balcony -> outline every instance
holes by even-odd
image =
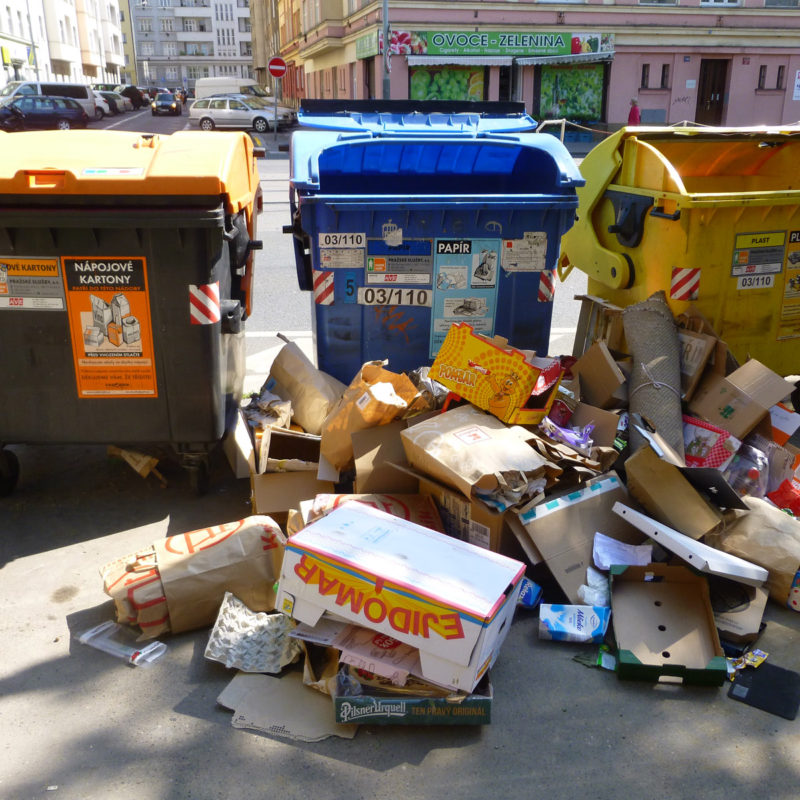
[[[173,7],[172,10],[176,18],[197,18],[210,19],[212,15],[212,9],[209,7]]]
[[[79,63],[81,54],[79,48],[61,42],[49,40],[48,42],[50,58],[61,61],[71,63]]]
[[[109,49],[104,49],[104,55],[106,66],[112,66],[123,67],[125,64],[124,54],[115,52]]]
[[[214,42],[214,35],[212,31],[205,32],[199,31],[178,31],[176,34],[176,38],[178,42]]]

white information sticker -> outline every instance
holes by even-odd
[[[544,269],[546,264],[547,244],[547,232],[526,232],[523,239],[503,240],[501,254],[501,266],[506,272],[539,271]]]
[[[774,285],[775,274],[758,274],[754,275],[741,276],[737,278],[737,286],[738,290],[772,288]]]
[[[391,305],[430,307],[432,302],[432,290],[426,289],[404,288],[397,286],[358,287],[357,300],[358,304],[370,306]]]
[[[318,244],[320,248],[326,247],[335,248],[349,248],[353,247],[362,248],[366,247],[366,233],[360,233],[326,232],[328,233],[320,233],[318,237]]]

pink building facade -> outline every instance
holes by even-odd
[[[390,64],[391,99],[518,100],[536,120],[564,118],[591,127],[615,128],[626,123],[631,99],[638,100],[643,124],[669,124],[684,121],[731,126],[792,123],[800,120],[800,11],[795,0],[681,0],[654,2],[591,0],[567,3],[485,0],[432,3],[392,2],[389,7],[391,34],[388,58],[381,53],[381,2],[343,1],[350,13],[339,19],[324,19],[283,47],[296,79],[287,93],[296,97],[369,99],[381,97],[385,57]]]

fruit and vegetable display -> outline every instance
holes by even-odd
[[[573,65],[562,67],[547,66],[542,68],[539,114],[541,118],[563,118],[578,121],[596,120],[602,117],[602,108],[604,77],[604,68],[602,64],[591,64],[583,66]]]
[[[484,99],[484,67],[479,68],[437,67],[417,67],[411,69],[409,96],[411,100],[469,100],[480,101]]]

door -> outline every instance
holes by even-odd
[[[723,59],[702,59],[701,62],[695,121],[702,124],[716,126],[722,123],[728,64],[728,61]]]

